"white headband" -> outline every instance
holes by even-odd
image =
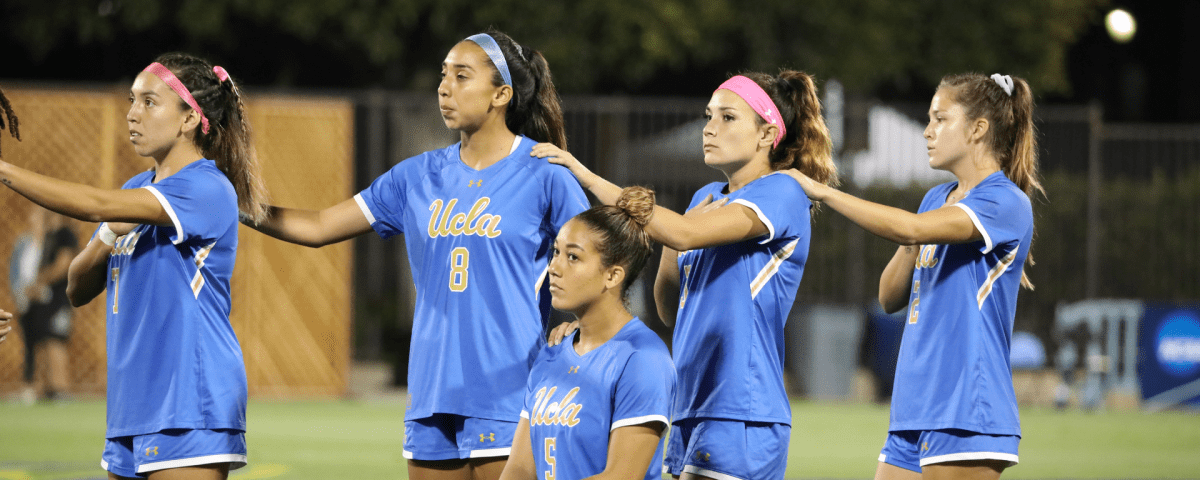
[[[991,75],[991,79],[1001,86],[1008,96],[1012,96],[1014,85],[1012,78],[1008,75],[1002,75],[998,73]]]

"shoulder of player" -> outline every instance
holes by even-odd
[[[1013,182],[1000,172],[990,176],[973,189],[973,193],[977,196],[986,195],[1007,201],[1012,201],[1020,204],[1031,205],[1029,197]],[[969,194],[967,198],[971,198]]]
[[[807,196],[799,183],[784,173],[776,171],[761,177],[752,181],[739,190],[740,196],[765,196],[786,201],[802,199],[808,201]]]
[[[208,190],[220,189],[236,195],[233,185],[224,172],[219,169],[213,161],[205,159],[190,164],[170,177],[159,182],[160,184],[166,182],[189,182],[189,188],[198,188]]]
[[[152,182],[154,174],[154,169],[141,172],[131,177],[123,184],[122,188],[125,189],[139,188],[148,185]]]
[[[658,359],[664,355],[669,361],[670,353],[662,339],[639,319],[635,317],[629,326],[624,329],[621,335],[612,339],[621,341],[628,345],[631,356],[638,356]]]

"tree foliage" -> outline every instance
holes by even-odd
[[[1089,23],[1097,21],[1102,0],[759,0],[750,4],[729,0],[578,0],[566,3],[537,0],[195,0],[5,0],[1,23],[7,36],[40,63],[53,52],[146,38],[167,39],[157,50],[182,49],[230,59],[264,83],[425,88],[436,80],[440,62],[450,45],[491,25],[546,54],[564,92],[693,93],[707,91],[727,73],[748,68],[769,71],[785,66],[805,70],[824,78],[838,78],[852,91],[866,91],[889,83],[903,90],[913,80],[931,85],[946,73],[966,71],[1001,71],[1025,76],[1042,91],[1068,91],[1064,60],[1066,51]],[[345,62],[337,76],[307,70],[317,56],[339,57]],[[247,47],[266,40],[279,58],[244,58]]]

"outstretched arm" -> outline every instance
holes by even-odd
[[[158,225],[172,225],[172,220],[154,195],[145,189],[105,189],[69,182],[38,174],[0,160],[0,182],[37,204],[50,210],[75,219],[91,222],[102,222],[111,221]]]
[[[335,205],[320,211],[270,206],[266,219],[257,224],[243,218],[244,224],[261,232],[281,240],[314,248],[340,242],[367,233],[373,228],[353,197]]]
[[[660,206],[656,206],[650,222],[646,227],[647,233],[656,241],[674,250],[683,251],[730,244],[768,234],[768,228],[751,208],[736,204],[721,208],[717,208],[695,215],[684,216]],[[530,154],[539,158],[546,158],[552,163],[566,166],[585,189],[591,192],[605,205],[615,205],[622,189],[590,171],[569,153],[551,144],[543,143],[535,146]]]
[[[901,245],[944,244],[963,243],[980,240],[984,237],[963,209],[948,206],[918,214],[864,200],[815,181],[793,168],[782,171],[797,181],[811,200],[823,202],[869,232]]]

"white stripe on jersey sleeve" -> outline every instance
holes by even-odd
[[[376,219],[362,198],[360,193],[354,196],[355,201],[359,207],[370,225],[376,224]]]
[[[758,243],[762,244],[766,244],[775,238],[775,229],[773,225],[763,212],[759,208],[756,204],[744,199],[735,199],[732,203],[740,204],[751,209],[766,226],[768,229],[768,237]]]
[[[987,254],[995,247],[990,236],[974,212],[966,205],[960,203],[956,203],[952,205],[964,210],[968,215],[975,226],[981,233],[985,242],[985,249],[981,252]]]
[[[751,290],[752,298],[756,298],[757,295],[765,285],[778,271],[781,265],[793,254],[798,243],[799,238],[789,243],[779,250],[774,253],[771,258],[751,283]]]
[[[176,213],[173,209],[168,200],[155,188],[151,186],[147,186],[141,187],[149,191],[154,195],[171,219],[176,231],[176,236],[172,239],[172,243],[176,245],[180,244],[185,237],[182,227]]]
[[[519,416],[520,418],[527,419],[527,421],[530,417],[530,413],[526,410],[522,410]]]
[[[610,428],[610,432],[618,428],[657,422],[669,426],[670,423],[667,417],[662,415],[646,415],[648,416],[643,416],[624,419],[614,422]]]

